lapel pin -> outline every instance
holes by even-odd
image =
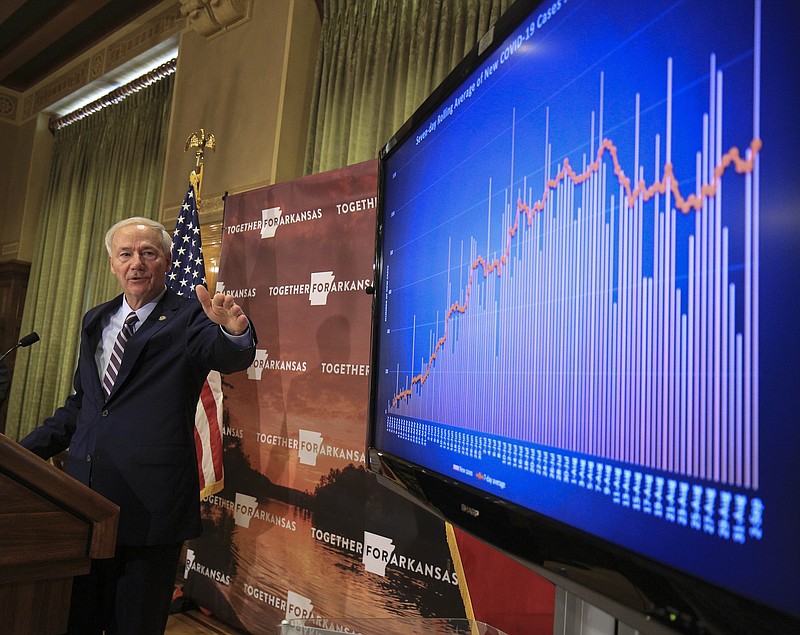
[[[167,319],[165,315],[161,315],[159,318],[159,321],[163,321]]]

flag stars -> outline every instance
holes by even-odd
[[[201,245],[201,228],[198,216],[193,187],[191,185],[178,212],[171,253],[173,261],[171,270],[166,277],[166,284],[177,293],[187,297],[194,297],[194,287],[199,284],[206,284],[204,264]]]

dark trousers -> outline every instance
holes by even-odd
[[[90,574],[74,578],[68,630],[69,635],[132,635],[162,635],[166,627],[182,543],[170,545],[144,546],[117,546],[115,556],[110,559],[92,560]]]

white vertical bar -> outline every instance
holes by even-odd
[[[672,103],[673,95],[672,91],[673,73],[673,61],[671,57],[667,61],[667,88],[666,92],[667,100],[665,152],[665,164],[671,164],[672,160],[671,158],[672,124]],[[666,182],[665,207],[667,210],[671,208],[671,182],[668,178]]]
[[[662,212],[654,213],[653,220],[653,304],[652,313],[653,323],[652,334],[653,364],[651,368],[651,381],[653,385],[652,398],[652,412],[654,431],[652,442],[654,454],[653,465],[659,468],[663,468],[662,460],[661,402],[660,398],[661,388],[660,379],[662,347],[661,336],[662,331],[660,327],[663,312],[661,287],[663,280],[661,249],[662,221]]]
[[[643,465],[648,466],[647,447],[648,438],[646,409],[648,401],[646,391],[647,364],[646,359],[649,347],[647,325],[649,312],[648,297],[646,290],[648,281],[642,280],[640,284],[641,292],[640,330],[641,350],[639,368],[639,391],[640,395],[639,402],[639,439],[638,462]]]
[[[687,371],[688,367],[687,363],[688,359],[688,335],[687,331],[689,321],[686,315],[680,315],[681,324],[680,328],[681,332],[680,379],[681,383],[680,396],[680,430],[681,430],[679,447],[681,458],[679,468],[681,474],[687,474],[689,462],[689,446],[688,441],[689,437],[687,399],[687,392],[690,379]]]
[[[700,353],[702,346],[702,338],[700,333],[701,281],[700,245],[702,238],[700,227],[701,222],[700,215],[695,214],[695,234],[690,240],[693,244],[693,261],[694,274],[691,279],[693,286],[693,294],[692,313],[693,323],[690,340],[693,350],[692,372],[693,378],[692,398],[689,402],[693,404],[693,435],[692,439],[693,447],[693,465],[692,476],[699,477],[701,473],[700,460],[701,451],[700,442],[701,435],[700,430],[701,421],[700,410],[700,388],[701,376]]]
[[[641,335],[643,319],[642,302],[642,239],[643,231],[642,222],[643,208],[642,197],[639,196],[634,210],[633,227],[633,260],[635,264],[634,274],[633,325],[631,338],[632,356],[630,390],[632,399],[631,408],[631,433],[633,448],[633,454],[632,459],[639,465],[642,461],[641,445],[642,427],[643,421],[641,417],[640,403],[643,401],[641,364],[637,364],[642,356]],[[643,169],[640,168],[641,174],[643,179]],[[637,365],[636,372],[632,372]]]
[[[658,305],[656,338],[658,342],[657,348],[658,358],[656,369],[657,416],[659,424],[660,453],[658,461],[661,469],[670,470],[669,457],[670,446],[669,407],[669,328],[670,298],[672,286],[670,276],[669,258],[670,226],[670,208],[666,207],[658,214],[658,236],[657,240],[658,248],[658,274],[657,301]]]
[[[720,363],[720,380],[721,384],[720,393],[721,445],[721,481],[729,484],[732,473],[730,466],[730,436],[732,428],[729,419],[728,399],[729,391],[729,371],[728,367],[730,334],[728,324],[729,315],[728,306],[729,297],[728,288],[728,228],[722,227],[722,256],[721,307],[720,326],[721,324],[720,347],[721,358]]]
[[[643,405],[641,409],[643,413],[643,420],[642,424],[644,441],[644,451],[643,460],[644,464],[650,467],[654,467],[654,428],[652,384],[653,358],[653,335],[652,326],[653,304],[652,290],[653,278],[649,277],[643,280],[643,307],[644,311],[643,336],[643,346],[644,370],[642,377]]]
[[[722,360],[721,349],[723,341],[722,334],[723,323],[722,318],[722,256],[721,252],[722,232],[722,179],[717,184],[716,195],[712,203],[714,211],[714,317],[713,321],[714,349],[714,479],[719,482],[722,477],[721,465],[722,461],[721,448],[721,382]],[[712,121],[716,122],[714,129],[716,133],[714,143],[715,165],[721,164],[722,100],[722,73],[719,71],[716,86],[716,111]]]
[[[736,396],[738,391],[739,377],[736,373],[736,360],[735,305],[735,285],[731,284],[729,291],[729,311],[728,342],[729,354],[728,358],[729,412],[730,428],[729,457],[730,471],[729,482],[741,485],[742,479],[741,465],[739,461],[740,451],[740,429],[738,425]]]
[[[750,174],[745,177],[745,190],[746,194],[745,207],[746,228],[745,253],[745,321],[743,335],[743,366],[744,378],[743,400],[744,452],[744,478],[743,483],[745,487],[752,487],[752,461],[754,457],[753,449],[751,445],[753,424],[751,417],[752,399],[752,352],[753,342],[758,338],[753,337],[753,309],[754,305],[753,282],[755,278],[753,263],[753,237],[752,178]]]
[[[603,139],[604,107],[604,72],[600,72],[600,99],[599,114],[598,135],[599,143],[601,144]]]
[[[674,208],[669,210],[670,238],[668,246],[670,278],[668,301],[669,305],[668,319],[669,347],[668,379],[669,393],[669,416],[671,432],[670,448],[672,471],[678,471],[678,456],[679,423],[677,403],[678,396],[678,387],[679,349],[680,341],[679,337],[680,311],[680,291],[676,283],[677,278],[675,269],[676,253],[676,212]]]
[[[604,393],[606,397],[606,414],[603,438],[605,447],[602,456],[611,458],[609,441],[613,427],[614,406],[613,392],[614,372],[615,322],[615,314],[616,304],[612,301],[614,286],[614,249],[616,233],[616,214],[617,206],[613,194],[610,203],[610,225],[608,247],[606,263],[608,286],[608,299],[607,316],[608,334],[606,350],[606,389]]]
[[[753,159],[752,187],[753,243],[753,275],[752,298],[753,303],[752,314],[752,355],[750,372],[752,376],[752,410],[753,432],[753,476],[752,487],[757,490],[760,484],[759,471],[760,467],[759,462],[760,439],[759,432],[759,288],[760,194],[760,160],[758,154]],[[754,77],[753,98],[754,138],[760,140],[760,104],[761,56],[761,0],[756,0],[754,24]]]
[[[630,200],[625,199],[624,204],[620,206],[620,232],[618,265],[619,269],[618,282],[618,301],[620,321],[617,353],[618,357],[618,392],[617,445],[618,459],[628,461],[624,440],[625,436],[624,431],[628,418],[627,385],[628,369],[627,364],[628,334],[628,325],[630,312],[629,293],[630,282],[629,277],[630,267],[629,263],[630,235]]]
[[[699,396],[699,418],[698,423],[700,435],[700,478],[708,478],[708,453],[709,449],[707,408],[708,398],[707,350],[709,339],[708,316],[708,270],[709,266],[708,249],[708,223],[707,204],[704,199],[699,215],[700,221],[700,231],[698,237],[698,241],[700,248],[699,273],[700,277],[700,301],[698,307],[700,314],[700,328],[697,333],[700,350],[700,366],[699,373],[701,380]],[[704,116],[703,133],[703,152],[697,156],[697,170],[696,189],[699,196],[702,182],[703,167],[707,153],[707,117]]]
[[[661,415],[664,428],[662,458],[662,467],[669,470],[673,469],[671,462],[671,421],[669,408],[671,395],[671,379],[670,375],[671,349],[671,333],[670,328],[672,313],[671,300],[673,283],[670,263],[672,234],[672,210],[667,207],[661,217],[664,229],[662,236],[661,256],[663,263],[661,268],[662,272],[662,305],[661,309],[662,355],[662,362],[661,366],[662,374],[662,394]]]
[[[741,466],[736,485],[748,487],[749,467],[745,452],[746,445],[749,441],[749,432],[744,425],[743,416],[743,383],[742,379],[743,369],[743,338],[741,334],[737,334],[735,339],[736,341],[736,374],[737,378],[736,391],[736,417],[737,439],[737,463]]]
[[[554,310],[554,305],[557,300],[555,292],[555,262],[554,229],[551,216],[547,214],[545,209],[541,214],[545,242],[547,269],[545,302],[543,331],[547,333],[555,333]],[[543,444],[552,444],[551,410],[553,370],[552,363],[553,358],[552,351],[553,336],[547,338],[547,342],[542,343],[544,353],[541,357],[545,396],[544,402],[542,406],[543,419],[546,423],[543,438]]]

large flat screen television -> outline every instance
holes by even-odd
[[[381,150],[368,466],[413,499],[645,632],[662,628],[691,633],[800,632],[800,179],[797,174],[800,67],[797,42],[798,4],[768,1],[552,0],[516,3]]]

